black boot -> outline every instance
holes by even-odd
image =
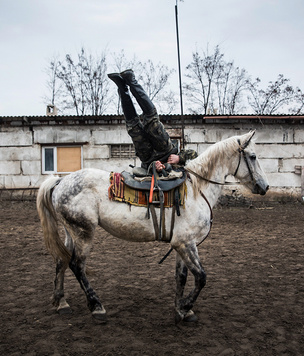
[[[137,114],[131,98],[129,92],[127,85],[123,78],[117,73],[112,73],[107,75],[117,86],[119,95],[121,99],[121,103],[125,118],[127,130],[134,144],[135,148],[136,154],[143,163],[149,162],[153,154],[153,148],[148,136],[145,131],[141,122]]]
[[[150,117],[157,114],[156,108],[155,107],[150,99],[142,87],[137,81],[135,77],[134,73],[132,69],[128,69],[120,73],[121,77],[125,80],[126,84],[130,87],[130,90],[133,95],[146,116]]]
[[[117,86],[120,90],[124,92],[128,92],[128,88],[127,87],[126,82],[121,76],[119,73],[110,73],[106,75],[117,85]]]
[[[139,117],[136,111],[131,98],[130,95],[128,88],[124,79],[117,73],[111,73],[107,76],[117,85],[118,89],[118,93],[120,97],[121,101],[122,108],[124,113],[127,128],[131,128],[139,123]]]

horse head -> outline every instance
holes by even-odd
[[[255,134],[255,130],[248,133],[237,138],[238,146],[239,158],[239,162],[236,170],[234,176],[237,178],[255,194],[265,195],[269,188],[269,184],[266,175],[260,165],[255,149],[255,144],[252,138]]]

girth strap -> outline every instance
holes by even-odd
[[[168,236],[167,234],[165,224],[165,210],[161,216],[160,214],[160,221],[158,224],[158,220],[155,207],[151,204],[150,208],[153,224],[155,232],[155,240],[167,242],[169,242],[172,240],[174,228],[176,207],[174,205],[172,208],[171,214],[171,218],[170,231]],[[161,225],[162,229],[160,230],[159,228]]]
[[[172,208],[171,220],[171,224],[169,236],[167,236],[166,229],[165,219],[164,198],[164,193],[158,184],[158,179],[155,166],[155,162],[153,162],[153,172],[150,191],[148,202],[148,210],[147,215],[149,219],[150,215],[150,210],[152,216],[153,224],[155,232],[155,239],[161,241],[170,242],[172,238],[173,234],[175,218],[175,212],[177,211],[178,217],[180,214],[178,198],[178,187],[174,193],[175,199],[175,204]],[[152,199],[154,190],[158,190],[159,201],[153,201]],[[159,210],[160,212],[159,223],[158,221],[156,212],[154,204],[159,204],[160,208]]]

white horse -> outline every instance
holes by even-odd
[[[61,179],[53,177],[46,180],[40,187],[37,199],[37,207],[43,230],[46,246],[57,262],[53,301],[59,313],[70,312],[70,308],[64,297],[64,274],[68,265],[75,275],[86,295],[89,308],[93,316],[102,322],[106,322],[106,312],[100,300],[88,281],[85,269],[86,259],[90,249],[95,229],[98,225],[116,237],[130,241],[140,242],[155,241],[155,234],[152,219],[147,219],[145,207],[130,206],[124,203],[109,200],[108,196],[109,178],[109,172],[96,169],[84,169],[68,175]],[[187,164],[185,168],[188,173],[185,209],[181,209],[181,215],[175,218],[175,224],[172,239],[170,243],[172,248],[176,251],[176,280],[175,317],[176,321],[196,321],[197,317],[192,310],[194,304],[206,282],[206,275],[199,258],[197,246],[208,234],[211,227],[212,208],[218,200],[227,175],[233,175],[254,193],[264,195],[269,187],[266,176],[259,164],[255,151],[255,144],[251,139],[254,132],[248,134],[232,137],[212,145],[203,153]],[[194,276],[194,287],[187,297],[183,295],[186,283],[188,269]],[[66,231],[65,244],[60,238],[58,230],[58,222],[62,223]],[[166,226],[168,232],[171,226]]]

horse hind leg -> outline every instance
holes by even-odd
[[[64,263],[61,259],[57,259],[56,262],[56,274],[54,282],[54,284],[53,305],[58,309],[56,309],[59,314],[67,314],[72,312],[72,311],[69,305],[66,301],[64,295],[64,278],[65,272],[68,266],[68,263]],[[73,243],[71,237],[66,229],[65,228],[66,237],[65,241],[65,245],[71,253],[72,255],[73,247]]]
[[[74,274],[85,294],[87,299],[87,304],[91,312],[93,317],[103,323],[107,321],[106,315],[106,311],[101,302],[95,291],[91,286],[86,274],[86,259],[90,249],[93,236],[95,228],[93,225],[88,224],[84,227],[85,226],[70,225],[70,231],[73,238],[74,245],[71,259],[69,265],[70,268]]]
[[[67,314],[72,312],[72,311],[69,305],[66,301],[64,295],[64,275],[68,265],[63,263],[59,258],[56,262],[56,274],[54,282],[54,284],[53,305],[57,308],[56,309],[59,314]]]
[[[85,268],[86,261],[86,257],[76,252],[76,249],[74,249],[71,260],[69,266],[73,272],[85,294],[87,299],[87,303],[93,317],[101,322],[105,323],[107,320],[106,315],[106,311],[101,302],[99,298],[94,290],[91,286],[86,275]]]

